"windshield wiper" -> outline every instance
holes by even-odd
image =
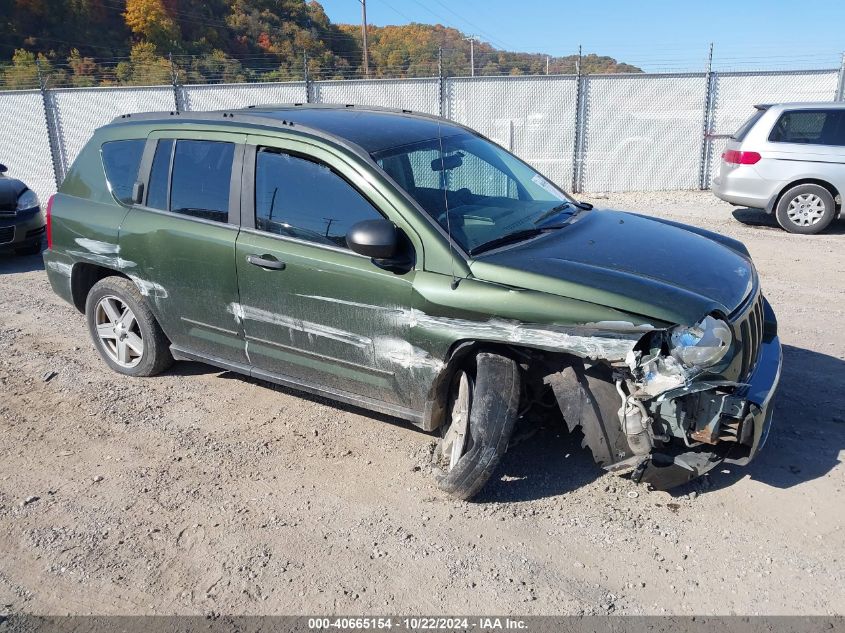
[[[580,202],[575,202],[567,200],[555,206],[544,212],[532,222],[536,225],[566,209],[568,207],[574,207],[573,215],[580,210],[588,210],[593,208],[592,204]]]
[[[547,226],[525,229],[506,234],[483,243],[469,250],[469,255],[474,256],[483,252],[488,251],[501,246],[529,239],[547,231],[563,228],[566,224],[555,224]]]
[[[564,202],[553,207],[544,212],[533,221],[534,224],[537,225],[543,221],[557,214],[567,208],[567,207],[574,206],[571,202],[565,200]]]

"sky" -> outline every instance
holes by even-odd
[[[650,71],[699,70],[706,66],[709,44],[714,43],[714,68],[739,70],[838,67],[845,48],[845,0],[714,0],[700,1],[678,0],[589,0],[581,2],[561,0],[366,0],[369,24],[440,23],[474,35],[500,49],[564,56],[576,53],[580,44],[585,52],[607,55]],[[332,22],[361,23],[361,6],[359,0],[319,0]],[[803,18],[813,21],[802,25]]]

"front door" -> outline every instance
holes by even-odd
[[[399,272],[385,270],[346,247],[345,236],[349,227],[360,221],[385,217],[364,193],[348,174],[309,155],[270,145],[274,140],[267,139],[268,145],[248,145],[245,158],[244,209],[251,209],[237,241],[236,258],[241,300],[233,310],[243,325],[250,364],[256,369],[310,386],[403,406],[409,402],[408,383],[414,353],[406,341],[410,325],[410,307],[414,270]]]

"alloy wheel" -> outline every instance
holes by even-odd
[[[471,406],[472,388],[470,380],[466,372],[460,371],[453,385],[451,399],[451,423],[443,438],[442,445],[442,460],[449,471],[453,469],[464,453],[468,438],[468,429]]]
[[[102,346],[113,362],[125,368],[135,367],[141,361],[144,351],[144,344],[142,335],[135,315],[126,303],[118,297],[108,295],[100,299],[95,308],[95,319],[96,331]]]

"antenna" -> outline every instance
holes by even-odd
[[[443,148],[441,126],[440,120],[438,117],[437,122],[441,169],[440,172],[440,182],[444,197],[445,210],[446,216],[447,232],[449,243],[450,260],[452,280],[450,286],[453,291],[457,288],[459,282],[455,274],[455,266],[454,264],[455,258],[452,239],[450,216],[446,186],[446,175],[445,164],[443,154]]]

